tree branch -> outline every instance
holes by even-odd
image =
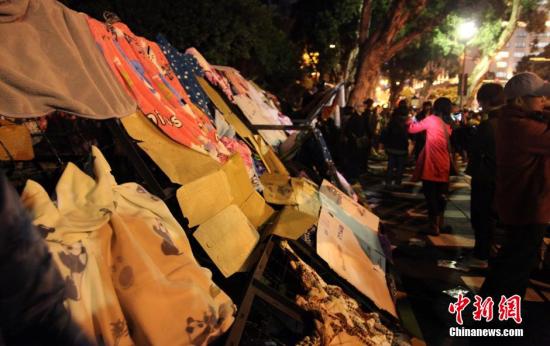
[[[359,34],[359,45],[363,44],[369,36],[370,28],[370,24],[372,16],[372,10],[373,0],[364,0],[363,2]]]
[[[434,26],[426,26],[421,29],[411,32],[407,35],[401,38],[396,42],[389,47],[386,54],[387,54],[388,59],[392,57],[397,53],[413,42],[427,32],[433,29]]]

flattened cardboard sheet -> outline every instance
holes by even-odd
[[[372,262],[380,266],[383,271],[386,267],[386,258],[378,237],[379,218],[367,209],[356,202],[325,179],[319,191],[322,206],[328,210],[351,229],[358,239],[362,248],[366,251]]]
[[[18,125],[6,120],[0,120],[0,160],[7,161],[12,160],[25,161],[34,159],[34,153],[31,136],[29,131],[25,125]]]
[[[321,204],[318,191],[318,186],[311,181],[305,178],[291,178],[291,183],[294,194],[294,199],[297,205],[299,210],[310,215],[318,217],[321,208]]]
[[[265,201],[261,195],[258,192],[254,191],[244,203],[240,207],[243,212],[248,218],[249,220],[256,228],[262,225],[273,215],[274,211]]]
[[[332,203],[338,206],[348,215],[374,232],[378,232],[380,218],[366,208],[355,201],[328,181],[324,180],[319,191],[323,205]]]
[[[139,113],[136,113],[121,119],[122,124],[130,136],[137,141],[139,146],[161,169],[169,178],[172,182],[183,185],[193,181],[206,175],[217,171],[222,165],[207,155],[199,153],[180,144],[172,140],[163,133],[149,121],[146,117]]]
[[[230,186],[225,172],[218,171],[207,175],[183,186],[177,190],[177,199],[183,214],[189,220],[189,226],[193,227],[203,223],[230,205],[234,200],[232,195]]]
[[[281,237],[287,238],[295,240],[299,238],[317,222],[317,217],[300,211],[297,206],[285,206],[283,210],[279,214],[275,225],[272,230],[272,233]]]
[[[293,189],[291,185],[290,177],[286,175],[265,172],[260,178],[261,182],[264,187],[263,195],[267,202],[275,204],[286,205],[292,205],[296,204]]]
[[[239,271],[246,269],[247,259],[252,253],[259,240],[259,234],[238,206],[232,204],[204,223],[200,225],[193,235],[224,276],[228,277]]]
[[[331,213],[326,208],[322,208],[318,224],[317,235],[317,252],[329,265],[337,274],[346,280],[374,302],[377,307],[384,310],[397,317],[396,308],[389,291],[384,271],[378,266],[373,263],[362,248],[352,230]]]
[[[190,228],[199,225],[211,218],[232,203],[242,208],[245,215],[250,217],[251,223],[257,228],[266,221],[274,211],[265,202],[265,201],[254,189],[250,181],[242,158],[238,155],[233,155],[224,165],[221,169],[191,182],[178,189],[177,194],[177,198],[184,216],[188,219]]]

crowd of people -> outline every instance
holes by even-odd
[[[463,173],[471,177],[471,222],[475,237],[475,246],[472,256],[464,261],[466,266],[490,269],[481,291],[482,295],[500,299],[500,295],[525,295],[531,271],[539,257],[544,235],[550,228],[550,112],[546,101],[550,99],[550,85],[534,73],[520,73],[510,79],[504,87],[495,83],[484,84],[477,93],[477,100],[481,109],[478,113],[460,109],[447,98],[441,97],[432,102],[426,101],[418,111],[410,107],[406,100],[401,100],[391,112],[375,107],[373,99],[367,99],[362,106],[345,110],[343,125],[338,134],[332,125],[329,135],[325,121],[320,123],[321,130],[332,138],[329,143],[338,163],[352,182],[369,173],[369,158],[386,156],[387,162],[385,188],[389,190],[400,189],[403,179],[403,173],[407,164],[414,165],[413,181],[421,181],[427,207],[429,224],[426,233],[435,236],[452,230],[444,221],[450,176]],[[497,223],[505,230],[506,236],[498,253],[493,241]],[[467,165],[464,172],[459,168]]]

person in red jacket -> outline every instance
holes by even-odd
[[[497,167],[495,205],[501,222],[506,230],[506,239],[497,257],[489,263],[489,272],[481,290],[482,295],[500,299],[501,294],[507,297],[516,294],[524,298],[531,272],[537,260],[544,233],[550,222],[550,128],[548,114],[544,114],[545,98],[550,96],[550,83],[544,81],[534,73],[519,73],[509,80],[504,89],[508,103],[503,107],[495,128],[496,162]]]
[[[418,158],[413,176],[413,181],[422,180],[423,190],[425,196],[428,209],[429,223],[429,233],[433,235],[439,235],[441,229],[444,223],[444,213],[446,206],[446,195],[448,188],[450,169],[449,139],[451,131],[451,127],[442,120],[450,115],[452,107],[452,102],[447,98],[442,97],[437,99],[434,103],[433,108],[433,114],[427,116],[422,120],[418,122],[410,119],[409,124],[408,133],[415,134],[425,131],[426,135],[425,145]]]

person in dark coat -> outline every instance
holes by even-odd
[[[366,149],[365,147],[367,157],[366,158],[367,163],[366,164],[366,169],[364,173],[367,173],[368,169],[368,161],[370,158],[371,153],[373,149],[373,146],[376,133],[376,128],[378,120],[378,116],[373,106],[375,102],[370,98],[364,101],[365,108],[363,112],[363,116],[365,120],[366,124],[366,134],[367,138],[366,145]]]
[[[493,205],[496,185],[496,158],[494,133],[500,109],[505,103],[504,89],[500,84],[494,83],[483,84],[477,94],[477,100],[483,111],[482,120],[471,142],[468,166],[466,172],[472,177],[471,184],[471,222],[475,237],[474,255],[465,264],[472,267],[487,268],[490,253],[492,240],[495,231],[497,220]]]
[[[348,166],[347,172],[348,178],[353,181],[358,179],[360,175],[366,173],[368,165],[367,164],[370,151],[370,144],[369,115],[368,111],[361,112],[359,108],[355,108],[344,127],[344,132],[347,150],[346,154],[347,168]]]
[[[393,113],[390,121],[387,127],[381,132],[381,141],[384,147],[388,157],[388,165],[386,179],[386,187],[391,189],[393,180],[398,188],[401,186],[402,177],[406,162],[407,162],[408,146],[408,132],[407,119],[408,121],[407,111],[403,111],[403,109],[397,108]]]
[[[19,197],[13,188],[8,182],[4,174],[0,172],[0,222],[2,226],[0,230],[0,276],[2,280],[0,287],[0,345],[92,345],[78,326],[72,321],[69,313],[65,308],[63,304],[65,297],[65,284],[49,253],[46,245],[39,232],[32,224],[30,219],[22,207]]]
[[[506,231],[506,238],[496,258],[489,263],[489,273],[480,290],[483,296],[491,296],[497,303],[502,295],[509,297],[513,295],[525,296],[531,272],[538,258],[545,231],[550,223],[550,124],[544,113],[545,97],[550,97],[550,83],[545,82],[534,73],[525,72],[515,75],[506,83],[504,90],[508,103],[503,107],[495,129],[496,161],[497,172],[495,201],[498,216]]]

